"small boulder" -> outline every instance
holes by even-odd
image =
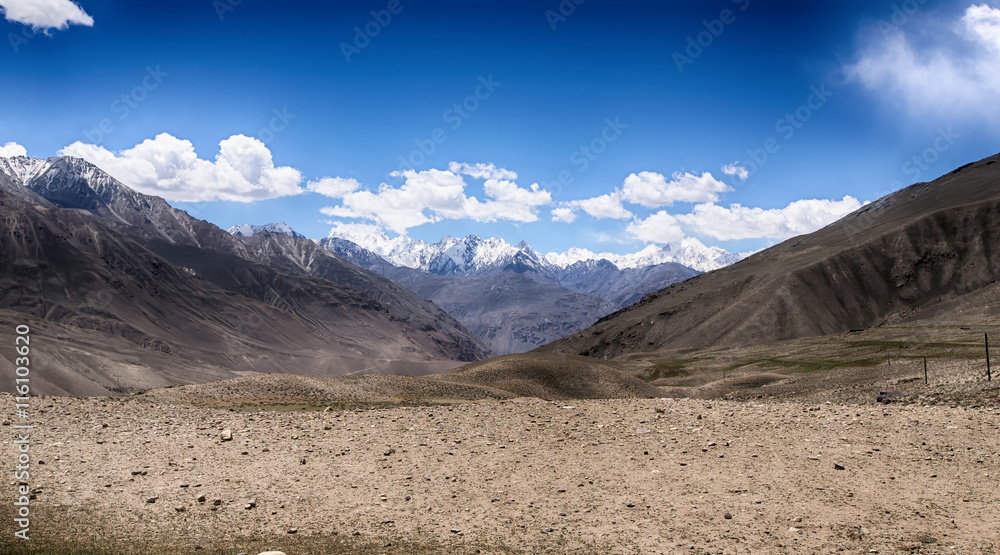
[[[233,433],[231,429],[227,429],[223,430],[220,437],[221,441],[232,441],[233,439]]]
[[[901,400],[903,396],[901,392],[897,391],[881,391],[878,396],[876,400],[880,403],[887,404],[896,401]]]

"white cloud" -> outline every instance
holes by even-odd
[[[778,209],[763,209],[735,204],[725,207],[710,203],[696,205],[691,213],[677,216],[676,220],[690,227],[699,233],[721,240],[758,239],[763,238],[786,239],[794,236],[813,232],[860,208],[862,204],[854,197],[846,196],[841,200],[809,199],[794,201],[784,208]]]
[[[1000,16],[1000,9],[983,4],[969,6],[960,20],[943,30],[932,26],[941,24],[932,20],[912,20],[900,28],[883,27],[884,40],[873,41],[860,52],[857,62],[845,68],[847,76],[891,101],[900,102],[913,114],[923,118],[930,114],[952,118],[959,116],[1000,120],[1000,111],[996,110],[996,100],[1000,95]],[[912,39],[917,34],[936,37],[934,41]],[[909,37],[905,31],[914,31]]]
[[[94,164],[137,191],[177,201],[199,201],[220,200],[248,202],[298,194],[304,191],[300,186],[302,174],[292,167],[275,167],[269,150],[260,140],[242,135],[235,135],[219,143],[220,151],[213,162],[199,158],[190,141],[178,139],[166,133],[162,133],[153,139],[148,139],[134,147],[116,154],[102,147],[77,141],[59,151],[59,155],[80,157]]]
[[[321,212],[331,217],[358,218],[372,220],[402,235],[409,228],[446,219],[471,219],[483,222],[503,220],[519,222],[538,221],[537,207],[552,204],[551,194],[536,184],[524,189],[512,181],[504,179],[488,178],[483,186],[487,201],[465,194],[466,183],[461,175],[448,171],[432,169],[419,172],[412,170],[392,174],[405,179],[404,184],[397,188],[383,183],[376,192],[361,190],[345,194],[341,205],[323,208]],[[512,175],[493,168],[482,175]]]
[[[333,226],[327,237],[347,239],[367,248],[373,248],[389,241],[389,237],[381,227],[375,224],[353,223],[338,221],[328,222]]]
[[[572,223],[576,220],[577,216],[572,207],[560,207],[554,209],[551,211],[552,217],[552,221],[557,222]]]
[[[651,208],[671,206],[676,202],[716,202],[719,198],[719,194],[732,190],[729,186],[714,178],[711,173],[706,172],[699,176],[694,174],[677,172],[672,175],[671,181],[667,181],[664,175],[653,172],[642,172],[630,175],[625,179],[622,191],[622,198],[629,202]]]
[[[561,204],[559,208],[553,210],[553,221],[560,221],[571,224],[576,218],[575,210],[580,210],[597,219],[627,219],[633,217],[633,213],[623,206],[621,200],[621,191],[615,190],[614,192],[586,199],[565,202]]]
[[[746,181],[749,177],[749,173],[747,169],[739,165],[739,162],[729,164],[722,165],[722,172],[726,175],[735,176],[742,181]]]
[[[93,26],[94,20],[77,4],[69,0],[0,0],[0,8],[2,8],[7,21],[25,24],[37,29],[66,29],[71,24]]]
[[[962,19],[967,32],[988,48],[1000,53],[1000,8],[993,8],[986,4],[969,6]]]
[[[14,142],[8,142],[0,148],[0,157],[8,158],[18,156],[27,156],[27,151],[23,146]]]
[[[659,211],[642,220],[636,219],[627,226],[626,232],[640,240],[652,243],[668,243],[682,240],[686,236],[678,223],[678,219],[665,211]]]
[[[361,188],[361,184],[354,178],[327,177],[307,183],[307,190],[332,198],[342,198],[347,194],[355,191]]]
[[[485,163],[471,164],[465,163],[449,162],[449,171],[458,174],[467,175],[479,179],[515,180],[519,177],[516,172],[497,167],[491,163],[487,164]]]

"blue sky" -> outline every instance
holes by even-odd
[[[995,2],[879,1],[804,2],[749,0],[647,2],[591,0],[476,2],[402,0],[363,2],[267,2],[239,0],[149,2],[0,0],[5,16],[0,54],[0,153],[45,157],[66,154],[87,157],[129,185],[222,226],[283,220],[309,237],[380,229],[430,241],[473,233],[529,243],[544,253],[578,247],[621,254],[689,236],[734,251],[756,249],[822,226],[870,199],[1000,151],[1000,77],[1000,4]]]

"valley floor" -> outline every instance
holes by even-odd
[[[1000,409],[936,406],[666,399],[545,401],[528,398],[478,401],[452,405],[302,412],[262,412],[190,407],[149,398],[32,398],[32,540],[13,538],[9,477],[0,512],[0,552],[67,553],[250,553],[278,548],[288,553],[755,553],[995,553],[1000,551]],[[0,446],[0,464],[8,477],[15,463],[15,445],[7,438]],[[12,436],[13,397],[1,395],[0,408],[5,436]]]

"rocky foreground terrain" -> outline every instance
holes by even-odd
[[[471,401],[449,405],[299,412],[193,407],[153,395],[110,398],[33,397],[31,541],[13,539],[7,493],[2,507],[0,552],[59,553],[250,553],[278,548],[286,553],[730,553],[995,553],[1000,551],[1000,408],[984,407],[854,404],[676,399],[546,401],[534,398]],[[4,435],[12,433],[14,398],[3,394],[0,403]],[[16,460],[12,442],[0,443],[0,460],[8,471]]]

